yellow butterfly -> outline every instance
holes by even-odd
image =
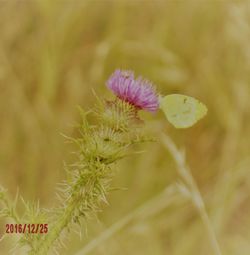
[[[172,94],[164,97],[160,97],[159,99],[160,103],[160,107],[163,112],[168,120],[174,127],[179,128],[187,128],[192,126],[207,114],[207,107],[202,103],[198,100],[192,97],[184,95],[178,94]]]

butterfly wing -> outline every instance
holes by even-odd
[[[173,94],[160,98],[160,107],[164,113],[169,122],[175,127],[178,128],[187,128],[192,126],[198,121],[206,115],[207,111],[207,107],[202,103],[198,100],[192,97],[184,95],[176,94]]]

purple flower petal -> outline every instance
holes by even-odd
[[[107,82],[107,87],[119,98],[133,105],[138,108],[151,112],[156,112],[159,107],[158,96],[153,86],[150,82],[146,80],[141,77],[134,79],[134,75],[132,71],[128,71],[116,70],[111,76]]]

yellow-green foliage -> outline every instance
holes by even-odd
[[[0,1],[0,132],[0,184],[6,188],[10,197],[15,197],[17,188],[26,201],[40,200],[40,207],[53,207],[56,184],[64,179],[63,161],[73,162],[72,148],[59,133],[65,134],[70,137],[77,137],[75,123],[79,123],[79,113],[76,109],[77,104],[90,111],[96,102],[92,89],[100,96],[110,97],[104,84],[115,68],[131,69],[154,82],[160,93],[164,95],[174,93],[190,95],[204,102],[209,110],[207,117],[189,130],[176,130],[168,124],[162,112],[156,115],[143,114],[147,128],[158,138],[157,142],[135,148],[144,152],[125,159],[117,164],[118,173],[111,186],[127,188],[113,193],[109,196],[109,203],[99,215],[100,221],[94,218],[88,222],[88,233],[82,233],[82,241],[72,233],[69,241],[65,241],[66,248],[59,254],[73,255],[85,247],[79,254],[106,255],[128,254],[145,255],[176,255],[213,254],[213,250],[203,223],[184,186],[180,184],[175,161],[162,144],[161,131],[166,132],[180,147],[185,148],[187,161],[204,201],[223,254],[232,255],[249,255],[250,249],[250,183],[249,158],[250,124],[250,79],[249,75],[250,63],[249,29],[250,25],[250,6],[248,1],[138,1],[73,1]],[[13,246],[14,235],[10,235],[0,242],[1,254],[6,254]],[[6,223],[1,221],[0,240]],[[23,207],[16,209],[22,214]],[[107,114],[106,123],[110,122]]]

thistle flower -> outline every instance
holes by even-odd
[[[141,77],[135,79],[132,71],[128,71],[116,70],[111,76],[107,82],[107,87],[119,98],[129,103],[138,109],[147,111],[152,112],[156,112],[159,107],[158,96],[153,86],[150,82],[146,80]]]
[[[136,116],[138,109],[145,109],[151,111],[155,111],[158,106],[157,97],[150,83],[141,79],[134,80],[131,71],[126,81],[124,72],[117,71],[113,79],[115,87],[117,78],[120,85],[125,84],[125,86],[118,87],[119,97],[115,100],[111,102],[97,98],[98,104],[90,111],[86,113],[81,111],[82,115],[82,122],[79,126],[79,138],[67,138],[77,146],[75,153],[76,157],[74,163],[65,166],[68,175],[66,180],[58,187],[58,205],[50,210],[42,210],[36,205],[25,204],[26,212],[20,219],[13,213],[14,211],[5,200],[3,202],[3,191],[0,186],[0,201],[6,208],[0,211],[0,215],[12,217],[16,223],[25,222],[29,222],[36,224],[43,222],[49,225],[49,232],[45,235],[35,235],[27,233],[21,236],[18,244],[27,246],[29,255],[47,255],[54,249],[56,251],[62,247],[62,241],[67,232],[65,230],[75,229],[76,226],[82,228],[86,220],[96,214],[101,210],[103,203],[107,203],[107,195],[111,189],[111,181],[115,173],[113,168],[113,164],[130,153],[127,152],[128,147],[136,143],[143,143],[150,140],[145,135],[141,125],[137,125]],[[123,91],[124,99],[121,99],[122,93]]]

